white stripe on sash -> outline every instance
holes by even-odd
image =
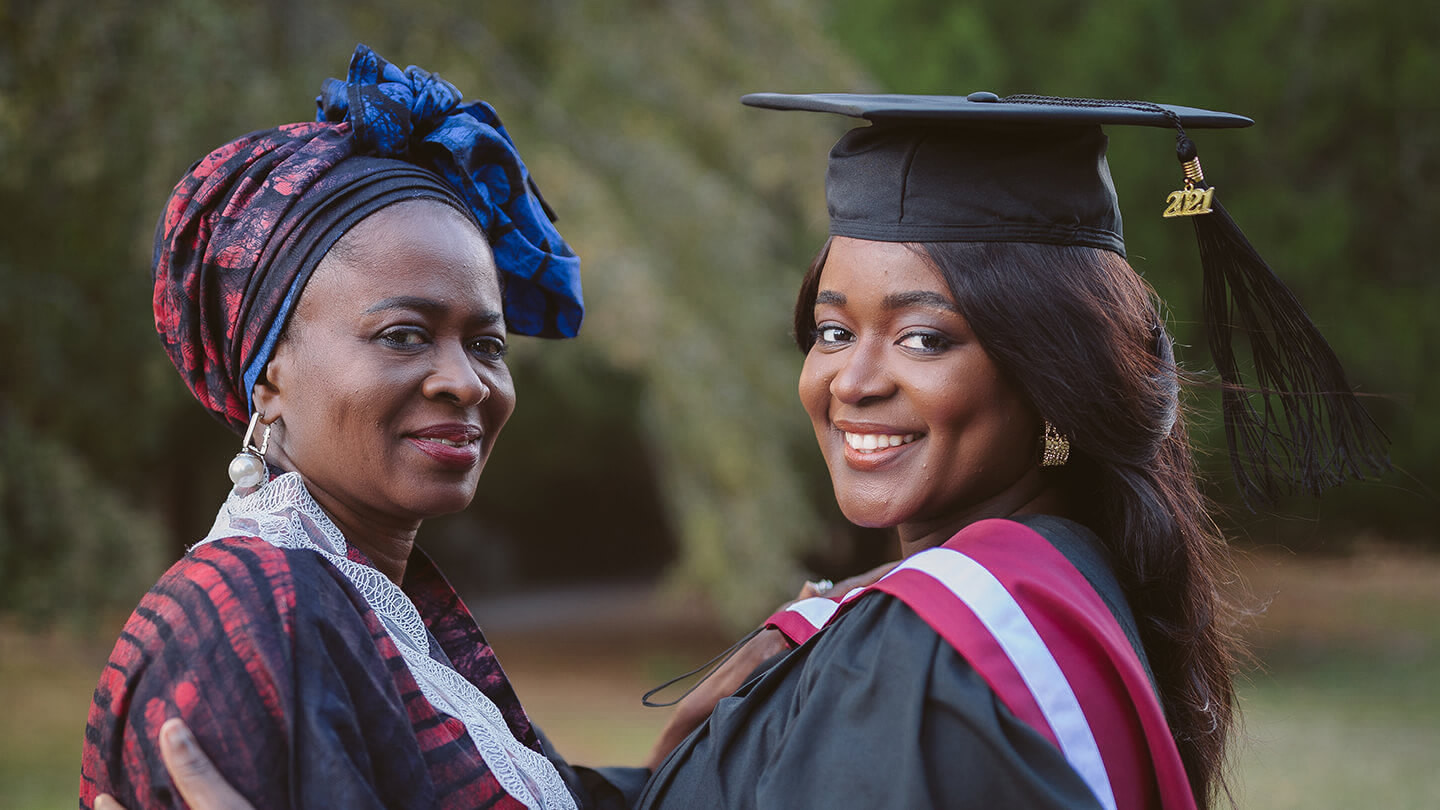
[[[1095,739],[1074,693],[1055,659],[1014,598],[990,572],[974,559],[952,549],[934,548],[910,557],[886,576],[905,569],[918,571],[939,581],[972,611],[990,632],[1019,673],[1054,732],[1065,758],[1089,786],[1106,810],[1115,810],[1116,804],[1106,769]]]
[[[830,599],[822,597],[811,597],[794,603],[786,610],[796,613],[817,629],[823,628],[833,616],[840,606],[840,604]]]

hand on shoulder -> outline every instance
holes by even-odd
[[[184,722],[173,717],[162,726],[159,737],[162,758],[177,790],[192,810],[254,810],[253,806],[227,783],[200,747]],[[94,810],[127,810],[124,806],[108,794],[100,794],[94,804]]]

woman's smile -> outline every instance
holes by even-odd
[[[924,437],[923,433],[884,428],[879,426],[860,426],[848,423],[834,425],[843,443],[842,453],[847,465],[858,471],[874,470],[890,464],[915,449],[913,443]]]
[[[481,461],[483,432],[480,426],[456,423],[435,425],[410,433],[406,437],[414,446],[444,467],[463,470],[476,466]]]

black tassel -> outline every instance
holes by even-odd
[[[1203,317],[1209,345],[1221,379],[1224,423],[1234,474],[1247,505],[1274,501],[1279,494],[1299,491],[1314,494],[1350,478],[1362,479],[1389,469],[1388,439],[1352,391],[1340,362],[1292,292],[1276,276],[1204,182],[1192,142],[1181,134],[1177,150],[1192,187],[1204,192],[1204,205],[1211,210],[1192,216],[1203,269]],[[1253,386],[1244,385],[1235,357],[1234,337],[1237,329],[1250,346],[1256,380]]]

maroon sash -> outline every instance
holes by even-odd
[[[1195,803],[1179,754],[1150,681],[1131,644],[1111,612],[1079,571],[1038,532],[1012,520],[986,520],[968,526],[943,546],[912,555],[870,588],[856,590],[838,600],[815,598],[800,601],[766,620],[797,644],[806,642],[866,593],[886,592],[904,601],[971,664],[1013,714],[1058,747],[1107,810],[1154,808],[1193,810]]]

